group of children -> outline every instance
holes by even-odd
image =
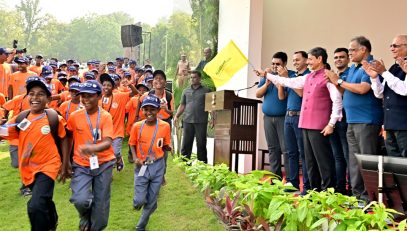
[[[108,223],[113,168],[123,171],[124,165],[121,148],[124,136],[129,134],[129,161],[135,163],[134,182],[135,191],[133,203],[135,209],[144,209],[137,225],[137,230],[144,230],[151,215],[157,207],[157,196],[164,179],[167,153],[171,150],[170,126],[174,105],[171,93],[165,90],[166,76],[162,70],[145,70],[142,81],[124,73],[99,73],[92,71],[87,72],[80,76],[67,74],[63,71],[57,74],[51,66],[43,66],[40,76],[31,76],[27,78],[24,85],[26,92],[15,96],[2,106],[4,118],[12,117],[0,127],[0,137],[9,140],[13,166],[19,167],[23,185],[30,190],[32,195],[27,205],[27,210],[32,230],[55,230],[58,223],[58,216],[52,199],[55,182],[58,176],[62,182],[72,177],[70,186],[72,193],[70,201],[78,211],[80,217],[79,230],[103,230]],[[13,111],[13,117],[9,116],[9,111]]]

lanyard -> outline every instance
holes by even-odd
[[[100,110],[99,106],[98,108],[98,115],[96,124],[96,128],[94,132],[93,128],[92,123],[90,119],[89,114],[88,114],[86,110],[86,113],[87,121],[92,135],[93,137],[93,143],[96,144],[97,142],[99,126],[101,113]]]
[[[65,116],[65,118],[67,121],[70,114],[69,112],[70,112],[71,105],[71,101],[69,101],[67,109]],[[79,110],[80,108],[80,103],[79,103],[76,110]]]
[[[151,153],[152,155],[152,149],[155,142],[157,132],[158,128],[158,119],[157,119],[154,132],[153,135],[148,152],[146,160],[149,160],[150,156]],[[138,138],[138,143],[140,153],[143,159],[144,159],[145,155],[146,156],[141,147],[140,140],[141,134],[144,126],[146,122],[144,121],[141,126],[139,131]]]
[[[111,101],[109,107],[107,111],[110,112],[112,106],[114,94],[112,92],[112,96]],[[104,100],[103,99],[107,97],[103,97],[102,102],[102,107],[104,110],[103,104],[104,106],[104,101],[103,103]],[[107,98],[110,99],[110,97]]]
[[[34,122],[41,119],[42,118],[47,114],[45,112],[43,113],[39,116],[35,118],[31,121],[29,122]],[[0,127],[3,127],[7,128],[10,127],[17,126],[19,123],[15,123],[11,124],[5,124]]]

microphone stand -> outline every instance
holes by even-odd
[[[236,96],[238,96],[239,92],[243,90],[247,90],[252,88],[258,85],[259,83],[260,82],[255,82],[252,86],[240,89],[236,90],[235,91]]]

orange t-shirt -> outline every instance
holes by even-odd
[[[145,124],[145,120],[137,122],[133,125],[131,131],[129,141],[129,145],[135,146],[138,159],[145,161],[152,141],[154,132],[157,125],[149,125]],[[156,137],[153,142],[152,150],[151,159],[158,159],[164,156],[164,152],[162,148],[163,146],[168,145],[168,147],[171,143],[170,137],[171,137],[170,127],[168,123],[158,119],[158,126],[157,130]],[[144,124],[143,128],[140,135],[140,127]],[[142,148],[143,153],[141,153],[139,145],[141,145],[141,150]]]
[[[66,90],[60,93],[60,100],[63,102],[70,100],[71,100],[71,95],[69,91],[67,90]]]
[[[112,96],[108,97],[103,96],[101,100],[101,104],[102,108],[111,114],[113,121],[114,131],[112,139],[113,138],[114,139],[118,137],[124,137],[124,131],[125,115],[126,111],[125,108],[127,103],[130,99],[130,92],[121,92],[117,91],[112,94]]]
[[[19,71],[17,72],[16,72],[11,75],[9,85],[11,85],[13,90],[13,96],[22,94],[26,94],[26,81],[28,77],[32,76],[36,76],[37,74],[33,72],[29,71],[23,73]]]
[[[93,136],[90,130],[87,118],[85,109],[81,109],[72,113],[69,118],[67,124],[67,129],[73,133],[74,147],[74,152],[73,161],[77,164],[82,166],[89,167],[90,165],[89,160],[89,156],[84,156],[79,153],[79,146],[87,144],[93,144]],[[100,110],[101,115],[100,120],[99,128],[101,132],[101,139],[108,138],[106,137],[113,139],[113,127],[112,118],[110,114],[104,110]],[[98,152],[97,155],[99,164],[101,164],[115,159],[114,152],[111,145],[109,148],[101,152]],[[98,114],[97,112],[89,116],[92,124],[93,129],[96,129],[96,126]]]
[[[127,102],[126,107],[126,113],[128,113],[126,130],[126,134],[129,135],[134,122],[136,122],[136,111],[139,104],[139,98],[140,96],[136,95],[138,96],[134,96]]]
[[[158,118],[161,119],[165,120],[171,117],[171,114],[167,113],[164,109],[160,109],[157,115]],[[175,110],[174,109],[174,98],[172,97],[170,102],[169,103],[171,107],[171,111]],[[159,99],[163,102],[164,100],[167,104],[166,99],[166,91],[164,91],[163,97]],[[145,92],[140,98],[140,102],[142,102],[145,96],[149,94],[149,92]],[[140,112],[143,114],[143,118],[144,116],[144,114],[142,113],[142,109],[140,107]],[[170,107],[166,106],[170,109]],[[156,96],[158,97],[157,94]]]
[[[52,79],[49,85],[51,90],[52,95],[56,95],[63,91],[64,91],[64,87],[61,82],[57,79]],[[49,102],[48,106],[53,109],[57,110],[58,106],[58,100],[54,100],[50,102]]]
[[[28,70],[33,72],[37,74],[36,75],[40,76],[42,71],[42,65],[39,66],[33,65],[29,67]]]
[[[12,99],[8,101],[2,106],[5,110],[9,111],[13,111],[13,115],[17,115],[22,111],[30,109],[30,107],[27,95],[23,94],[25,95],[17,95]],[[17,139],[12,139],[8,141],[10,145],[19,145],[19,140]]]
[[[16,126],[12,126],[8,128],[9,136],[3,137],[6,139],[19,139],[18,148],[19,167],[22,181],[24,185],[30,185],[34,181],[36,173],[41,172],[45,174],[54,180],[56,179],[61,165],[61,161],[56,144],[52,135],[47,115],[37,115],[29,114],[27,118],[32,124],[24,131],[17,131]],[[66,121],[60,116],[58,116],[59,120],[58,132],[58,136],[63,139],[66,135],[65,128]],[[10,124],[15,123],[16,117],[10,120]],[[43,117],[35,121],[35,119],[41,116]]]
[[[63,102],[60,106],[59,105],[58,111],[63,117],[66,120],[68,120],[69,116],[75,111],[79,110],[83,108],[81,105],[82,104],[76,104],[71,102],[71,100]]]
[[[6,63],[2,63],[4,64],[0,64],[0,92],[6,96],[7,98],[8,96],[8,88],[11,75],[11,68],[10,64]]]

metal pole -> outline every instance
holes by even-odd
[[[148,58],[151,59],[151,55],[150,57],[151,53],[151,32],[147,32],[149,33],[149,54]]]
[[[378,157],[378,201],[379,203],[383,203],[383,158],[385,158],[381,155],[379,156]]]
[[[168,46],[168,34],[166,34],[165,37],[165,73],[167,70],[167,56],[168,48],[167,50]]]

